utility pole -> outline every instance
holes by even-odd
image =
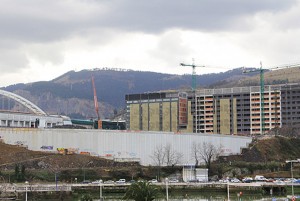
[[[206,67],[204,66],[199,66],[194,64],[194,60],[193,58],[193,63],[191,64],[180,63],[181,66],[187,66],[192,67],[192,91],[194,92],[196,89],[196,73],[195,68],[198,67]]]

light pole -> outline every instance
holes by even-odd
[[[168,178],[165,178],[166,188],[166,200],[168,201]]]
[[[102,180],[100,178],[99,182],[100,192],[100,201],[102,201],[103,200],[102,195]]]
[[[93,164],[93,161],[89,161],[83,168],[83,175],[84,173],[83,178],[84,176],[83,181],[86,181],[86,174],[85,169],[88,165]]]
[[[83,180],[84,183],[86,179],[85,178],[85,167],[83,170],[84,175]]]
[[[58,189],[58,184],[57,177],[57,173],[55,171],[55,180],[56,188],[56,192]]]
[[[300,161],[300,159],[296,159],[298,160],[287,160],[286,163],[291,163],[291,172],[292,186],[292,196],[294,196],[294,187],[293,182],[294,184],[293,171],[293,163],[299,163]]]
[[[227,179],[227,200],[230,201],[230,196],[229,183],[229,179]]]
[[[25,190],[26,192],[25,197],[25,201],[29,200],[26,198],[28,198],[27,195],[27,191],[28,183],[30,182],[26,181],[25,182]]]

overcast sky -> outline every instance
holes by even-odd
[[[178,66],[180,62],[191,63],[194,57],[195,64],[207,66],[203,68],[197,68],[197,74],[203,74],[223,71],[241,66],[258,67],[261,60],[265,68],[266,67],[300,62],[300,0],[150,0],[28,0],[24,1],[16,0],[0,0],[1,4],[0,9],[0,87],[7,86],[11,84],[50,80],[68,71],[106,67],[159,72],[174,74],[188,74],[192,72],[191,68]]]

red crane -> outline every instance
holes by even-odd
[[[100,120],[99,109],[98,101],[97,97],[95,84],[94,80],[94,76],[92,76],[92,82],[94,97],[94,103],[95,109],[97,116],[98,125],[98,129],[101,129],[102,127],[102,121]]]

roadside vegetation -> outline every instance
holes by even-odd
[[[140,181],[132,184],[130,186],[127,190],[123,198],[123,199],[127,200],[144,201],[151,201],[157,198],[158,198],[161,193],[159,186],[154,185],[149,182],[145,181]]]

